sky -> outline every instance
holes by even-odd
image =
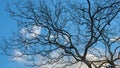
[[[11,2],[15,0],[0,0],[0,11],[1,9],[0,14],[0,43],[4,41],[2,41],[3,38],[10,39],[8,38],[12,37],[14,31],[16,31],[17,25],[15,21],[10,17],[6,10],[6,6],[7,2]],[[0,50],[0,68],[31,68],[27,66],[23,63],[19,62],[12,62],[12,58],[11,60],[8,56],[2,54]],[[41,28],[39,27],[33,27],[33,31],[34,30],[36,34],[41,32],[38,32],[41,30],[35,30]],[[22,34],[26,33],[26,29],[24,27],[22,32],[24,33]],[[32,37],[36,36],[33,34],[27,34],[29,36],[30,35],[31,36],[32,35]],[[112,40],[114,40],[113,38]]]
[[[15,32],[17,28],[17,24],[16,23],[9,15],[6,10],[6,6],[7,2],[11,2],[15,0],[0,0],[0,11],[1,9],[0,14],[0,43],[4,42],[2,40],[3,38],[8,39],[13,36],[13,32]],[[14,62],[16,61],[13,62],[11,58],[5,55],[3,55],[1,49],[0,52],[0,68],[32,68],[27,66],[23,63],[24,62],[24,58],[23,61],[22,58],[18,58],[17,60],[21,60],[22,62],[16,62],[18,61]],[[33,31],[35,29],[38,29],[38,27],[33,27]],[[26,33],[25,29],[23,27],[23,31],[22,32]],[[35,30],[35,34],[37,32],[37,33],[41,30],[38,31],[39,30]],[[28,36],[31,35],[34,37],[34,34],[28,34]],[[22,53],[18,52],[16,53],[20,54]],[[14,59],[16,59],[15,57]],[[35,68],[34,66],[33,68]]]
[[[14,0],[0,0],[0,43],[1,43],[3,38],[6,38],[7,39],[11,37],[13,33],[16,29],[17,28],[17,24],[15,22],[9,15],[6,10],[6,6],[7,2],[11,2]],[[7,56],[2,54],[0,50],[0,68],[29,68],[31,67],[27,67],[25,64],[18,62],[14,62]]]

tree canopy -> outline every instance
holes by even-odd
[[[18,29],[13,38],[10,39],[5,41],[4,42],[1,47],[5,53],[5,54],[10,56],[15,59],[22,57],[23,58],[30,63],[28,64],[32,66],[37,66],[43,68],[73,68],[71,67],[86,68],[119,68],[120,66],[120,20],[119,16],[120,8],[120,0],[67,0],[23,0],[25,1],[20,0],[18,1],[7,5],[7,10],[11,17],[16,21],[18,25]]]

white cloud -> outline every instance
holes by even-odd
[[[27,32],[27,28],[22,28],[20,32],[21,32],[22,35],[25,35]]]
[[[33,27],[29,28],[22,28],[20,32],[22,35],[23,36],[27,38],[33,38],[39,35],[41,31],[41,27],[39,26],[34,25]]]
[[[12,58],[13,61],[17,61],[18,62],[30,64],[32,62],[27,61],[28,58],[29,60],[30,56],[25,55],[24,56],[22,52],[18,50],[14,50],[14,56]]]
[[[120,42],[120,36],[116,37],[114,37],[109,40],[113,41],[117,41]]]
[[[34,37],[35,37],[39,35],[41,30],[41,27],[37,26],[33,26],[31,31],[32,31],[31,35],[29,36]]]
[[[23,54],[18,50],[14,50],[14,57],[11,59],[15,61],[20,61],[24,62],[25,61],[23,57]]]
[[[15,57],[14,56],[12,60],[17,61],[17,62],[27,63],[27,64],[32,64],[32,61],[27,61],[27,59],[29,59],[31,57],[27,55],[23,55],[22,52],[19,51],[19,50],[16,50],[14,51],[14,55]],[[66,60],[68,59],[68,57],[64,57],[59,61],[52,64],[46,64],[46,65],[44,65],[44,68],[62,68],[66,63],[64,63],[64,62],[66,62]],[[36,58],[36,61],[35,62],[38,63],[39,66],[39,63],[43,63],[43,64],[46,63],[47,61],[51,61],[52,62],[53,61],[54,62],[54,60],[50,60],[48,58],[45,57],[42,57],[41,55],[36,55],[35,59]],[[78,68],[81,67],[81,68],[89,68],[84,63],[79,62],[75,64],[66,67],[66,68]],[[50,56],[51,58],[56,58],[59,57],[62,51],[62,50],[59,49],[55,51],[50,53]],[[87,57],[88,59],[94,59],[94,60],[99,59],[93,55],[91,55],[91,54],[87,55]],[[71,57],[69,60],[71,59],[71,61],[73,61],[74,62],[74,58]],[[63,62],[63,63],[62,62]],[[94,68],[94,67],[93,68]]]
[[[52,34],[50,35],[50,39],[57,37],[56,36]]]
[[[11,60],[15,60],[22,61],[23,60],[21,56],[22,56],[22,53],[20,51],[16,50],[14,50],[14,58]]]

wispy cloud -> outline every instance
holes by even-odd
[[[22,53],[18,50],[14,50],[14,57],[11,59],[15,61],[25,62],[25,58]]]
[[[31,57],[27,55],[23,55],[22,52],[18,51],[20,50],[15,50],[14,53],[15,56],[12,60],[23,63],[27,64],[25,63],[30,64],[32,64],[32,61],[28,61],[29,57],[30,59]],[[44,68],[58,68],[56,67],[62,68],[66,63],[64,63],[64,61],[67,62],[65,61],[69,58],[66,57],[63,57],[60,61],[50,64],[49,63],[43,66],[45,67],[42,68],[46,67]],[[40,63],[44,63],[43,64],[47,62],[49,61],[47,60],[51,61],[46,57],[42,57],[41,55],[37,55],[36,58],[37,61],[34,62],[38,63],[38,66]],[[82,68],[87,68],[87,66],[83,63],[79,62],[71,65],[69,65],[65,68],[77,68],[81,67]],[[57,50],[53,52],[51,52],[49,56],[52,58],[56,58],[60,56],[60,51],[62,50]],[[96,60],[100,58],[93,56],[95,55],[89,54],[88,53],[87,58],[91,60]],[[71,57],[70,59],[73,59],[69,61],[72,61],[74,62],[75,61],[74,58]],[[51,62],[54,61],[53,59]],[[94,67],[93,66],[93,68],[94,68]]]
[[[29,38],[33,38],[37,36],[41,33],[41,27],[39,26],[34,25],[33,27],[29,28],[22,28],[20,32],[24,37]]]
[[[18,62],[30,64],[32,62],[28,62],[27,59],[30,57],[26,55],[22,55],[24,54],[22,52],[18,50],[14,50],[14,55],[12,59],[12,61],[17,61]]]
[[[22,56],[21,58],[22,54],[20,51],[16,50],[14,50],[14,55],[15,57],[11,60],[22,61],[23,61],[23,59]]]
[[[120,42],[120,36],[116,36],[118,37],[114,37],[109,40],[113,41],[116,41]]]

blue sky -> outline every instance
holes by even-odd
[[[8,14],[6,10],[6,4],[7,2],[11,2],[14,0],[0,0],[0,42],[2,42],[2,38],[5,37],[6,39],[12,36],[13,33],[17,27],[17,26],[14,20],[12,20],[12,19]],[[10,58],[7,56],[1,54],[1,50],[0,52],[0,68],[31,68],[26,66],[22,63],[18,62],[12,62]]]
[[[2,42],[2,38],[5,37],[7,39],[11,37],[13,33],[16,29],[17,28],[17,24],[15,22],[8,14],[6,10],[6,6],[7,2],[11,2],[14,0],[0,0],[1,1],[0,4],[0,11],[1,9],[0,14],[0,42]],[[7,56],[1,54],[1,50],[0,52],[0,68],[31,68],[26,66],[25,67],[24,63],[18,62],[12,62],[10,58]]]

